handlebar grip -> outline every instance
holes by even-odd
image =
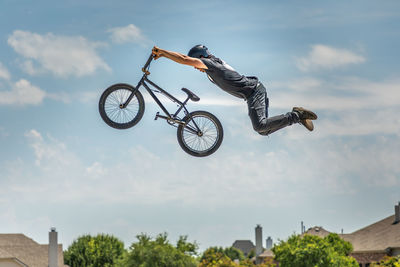
[[[143,68],[143,69],[147,69],[147,68],[152,60],[153,58],[153,54],[150,54],[150,55],[146,63]]]

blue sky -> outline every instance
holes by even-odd
[[[229,246],[237,239],[254,239],[254,226],[262,224],[264,238],[282,239],[299,230],[301,220],[308,227],[319,225],[336,232],[351,232],[392,214],[394,205],[400,198],[400,118],[400,79],[399,48],[400,4],[396,1],[225,1],[95,1],[0,1],[0,233],[23,233],[42,243],[47,243],[47,231],[54,225],[65,248],[81,234],[112,233],[129,245],[141,231],[153,235],[166,231],[174,241],[181,234],[197,241],[202,249],[213,245]],[[133,128],[121,131],[110,128],[101,120],[97,108],[98,100],[105,87],[118,82],[136,84],[141,75],[140,68],[145,62],[153,45],[184,53],[198,43],[205,44],[213,54],[223,59],[244,75],[256,75],[267,87],[271,115],[281,114],[298,105],[313,109],[319,116],[313,133],[298,124],[267,137],[260,136],[252,130],[245,102],[230,96],[210,83],[205,75],[192,68],[161,59],[152,64],[150,78],[180,98],[185,98],[180,88],[187,87],[200,96],[202,101],[188,105],[190,110],[207,110],[217,115],[224,127],[225,137],[220,149],[210,157],[194,158],[184,153],[177,143],[175,130],[162,121],[152,120],[158,109],[145,91],[146,109],[143,119]]]

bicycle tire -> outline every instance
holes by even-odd
[[[195,111],[188,114],[183,120],[185,121],[185,125],[179,125],[177,131],[177,136],[178,142],[182,149],[187,153],[193,156],[199,157],[203,157],[208,156],[214,153],[220,146],[222,142],[223,138],[223,129],[222,125],[216,116],[208,112],[204,111]],[[196,127],[193,122],[195,122],[201,130],[202,134],[201,136],[193,132],[189,127],[192,129]]]
[[[140,121],[143,116],[145,108],[144,101],[142,94],[137,90],[134,96],[126,108],[120,108],[120,105],[123,104],[134,90],[135,88],[128,84],[119,83],[121,84],[115,84],[107,88],[103,93],[100,98],[99,103],[99,110],[101,117],[105,123],[111,127],[118,129],[127,129],[134,126]]]

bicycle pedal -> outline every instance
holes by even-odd
[[[159,116],[159,112],[157,112],[155,116],[154,120],[157,120]]]

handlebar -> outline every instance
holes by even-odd
[[[142,71],[148,75],[151,73],[147,70],[149,69],[147,69],[154,57],[153,54],[150,54],[150,55],[146,63],[142,69]]]

